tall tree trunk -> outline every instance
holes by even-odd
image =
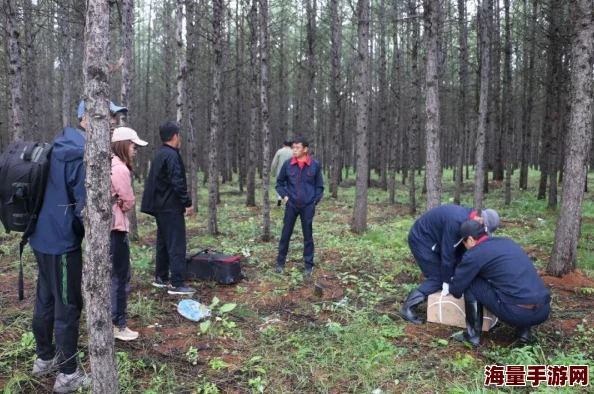
[[[459,48],[459,61],[460,65],[459,74],[460,85],[459,98],[459,106],[458,119],[460,132],[456,136],[456,167],[454,203],[459,205],[461,202],[460,196],[463,179],[464,151],[465,144],[468,134],[466,100],[466,93],[468,89],[468,57],[467,46],[468,34],[466,16],[466,0],[458,0]]]
[[[528,57],[528,66],[524,76],[525,86],[523,90],[525,95],[524,103],[525,103],[522,120],[522,132],[523,136],[522,149],[522,162],[520,172],[520,188],[525,191],[528,186],[528,171],[530,163],[530,159],[532,134],[532,114],[534,106],[534,84],[535,74],[534,76],[535,62],[537,17],[538,13],[538,0],[533,0],[530,30],[530,45],[529,54],[524,53],[524,58]],[[528,14],[528,0],[525,0],[525,13]],[[524,47],[526,51],[526,44]]]
[[[258,102],[259,98],[258,79],[258,71],[257,26],[258,21],[257,16],[257,12],[258,0],[252,0],[249,19],[250,29],[250,82],[251,104],[251,129],[249,143],[249,166],[247,176],[247,191],[246,206],[255,206],[255,175],[257,163],[256,141],[257,137],[258,117]]]
[[[27,101],[28,125],[24,132],[24,137],[29,140],[41,140],[40,129],[40,118],[42,114],[40,106],[40,93],[38,83],[39,76],[38,69],[39,58],[38,57],[38,50],[37,35],[40,29],[37,24],[24,23],[26,51],[26,89],[28,98]],[[24,20],[29,21],[33,20],[33,13],[39,14],[38,3],[34,7],[31,0],[24,0],[23,12]]]
[[[74,34],[71,31],[70,15],[69,13],[70,7],[59,7],[58,14],[58,19],[60,23],[59,31],[61,31],[60,40],[60,70],[62,77],[62,101],[61,105],[62,121],[62,126],[66,127],[70,125],[71,102],[71,98],[70,94],[71,90],[70,70],[71,58],[71,38],[70,34]]]
[[[368,67],[369,37],[369,0],[358,0],[357,7],[358,31],[358,60],[357,127],[357,140],[356,189],[354,211],[351,228],[354,233],[361,233],[366,230],[367,222],[367,212],[368,172],[369,167],[368,158],[368,125],[369,103],[369,71]]]
[[[176,112],[177,123],[181,126],[183,125],[183,109],[185,96],[186,58],[186,52],[185,50],[182,36],[183,32],[184,8],[185,0],[177,0],[176,17],[176,30],[175,34],[177,47],[178,64],[177,87]]]
[[[260,90],[261,104],[262,135],[263,155],[262,182],[263,206],[263,232],[262,237],[263,241],[267,242],[271,239],[270,230],[270,204],[269,200],[270,178],[270,132],[269,128],[268,91],[268,0],[260,0],[260,44],[261,76]]]
[[[147,55],[145,73],[144,103],[144,113],[145,113],[143,125],[145,130],[149,130],[150,125],[149,121],[150,105],[150,91],[151,93],[150,84],[150,80],[149,75],[151,75],[151,48],[152,38],[151,32],[152,18],[152,0],[150,0],[149,3],[148,19],[147,34]],[[160,139],[157,133],[153,133],[152,144],[155,150],[160,143]],[[149,168],[146,165],[145,168]]]
[[[242,84],[244,65],[243,67],[244,53],[243,12],[241,18],[237,17],[236,28],[237,32],[236,55],[236,94],[238,101],[237,100],[236,117],[237,127],[236,140],[240,140],[240,136],[242,136],[245,129],[244,116],[244,89],[242,89],[243,84]],[[245,149],[243,145],[238,143],[238,161],[240,164],[238,165],[239,191],[243,193],[243,189],[246,177],[246,172],[245,165],[241,165],[245,162]]]
[[[332,157],[330,184],[330,190],[333,198],[338,198],[338,191],[339,175],[341,171],[340,156],[342,153],[342,109],[342,77],[341,72],[342,50],[342,20],[338,14],[342,4],[342,0],[330,0],[331,26],[332,64],[331,89],[332,108],[333,112],[330,116],[332,117],[331,128],[333,147],[331,151]]]
[[[491,25],[491,21],[493,5],[493,0],[483,0],[481,5],[480,14],[480,19],[481,29],[480,33],[481,65],[480,88],[478,127],[476,141],[476,146],[474,200],[474,210],[482,209],[483,191],[483,186],[482,184],[484,175],[485,153],[484,145],[485,141],[486,125],[488,107],[488,103],[490,60],[490,45],[489,32]]]
[[[427,36],[426,91],[426,113],[427,117],[426,126],[426,165],[427,193],[427,210],[437,207],[441,204],[441,177],[440,154],[440,115],[438,62],[440,57],[438,41],[441,33],[439,30],[439,20],[441,16],[441,11],[440,0],[426,0],[424,5],[425,9],[425,29]]]
[[[388,180],[387,173],[390,151],[388,146],[390,140],[387,128],[388,104],[388,100],[387,93],[388,89],[387,76],[387,55],[386,32],[386,9],[385,0],[381,0],[378,16],[380,30],[379,35],[379,66],[378,77],[379,89],[378,135],[380,151],[378,156],[379,162],[380,177],[381,188],[386,191],[388,190]]]
[[[411,60],[411,77],[412,85],[410,101],[410,107],[411,121],[408,134],[408,146],[409,158],[408,162],[409,184],[409,213],[412,214],[416,213],[416,196],[415,171],[418,165],[417,160],[417,152],[419,135],[419,115],[418,102],[421,94],[420,77],[418,67],[419,26],[419,22],[417,18],[417,0],[409,0],[409,17],[412,21],[412,38],[409,42],[411,48],[410,52]]]
[[[511,59],[512,55],[511,38],[510,1],[511,0],[504,0],[505,18],[505,48],[504,71],[504,88],[502,104],[503,104],[502,112],[503,116],[502,135],[502,140],[504,140],[505,152],[505,167],[506,171],[505,188],[505,205],[511,204],[511,187],[512,163],[514,159],[513,132],[513,89],[512,82]]]
[[[392,0],[392,15],[393,35],[392,39],[393,43],[392,69],[391,80],[391,89],[393,97],[393,114],[391,119],[393,123],[391,128],[389,148],[389,170],[390,174],[388,187],[389,195],[389,203],[394,205],[395,201],[397,158],[402,157],[397,152],[398,148],[400,144],[398,140],[400,136],[400,131],[402,128],[400,124],[401,114],[401,51],[398,45],[398,18],[399,14],[398,5],[398,0]]]
[[[222,42],[223,38],[222,33],[222,22],[224,13],[223,4],[223,0],[213,0],[213,20],[212,24],[213,28],[212,38],[214,57],[214,62],[213,85],[214,89],[210,121],[210,141],[208,186],[209,190],[208,219],[208,230],[211,235],[218,235],[217,212],[218,186],[218,139],[219,116],[222,84],[221,83],[223,66],[222,61]]]
[[[558,218],[553,249],[547,270],[551,275],[560,276],[576,268],[577,248],[581,226],[584,185],[587,173],[588,152],[592,138],[592,115],[593,109],[592,72],[594,53],[594,17],[591,0],[571,0],[569,9],[573,12],[572,19],[572,25],[574,29],[572,40],[571,69],[571,92],[569,122],[569,132],[566,142],[567,153],[564,168],[564,180],[562,188],[562,196],[560,212]]]
[[[315,128],[315,78],[316,74],[315,69],[315,55],[316,25],[316,12],[317,14],[316,0],[306,0],[307,28],[307,72],[308,76],[307,95],[307,113],[304,118],[305,124],[305,130],[307,134],[309,134],[311,141],[317,141]],[[321,151],[322,146],[316,146],[315,149]]]
[[[90,361],[93,374],[92,385],[93,393],[114,394],[118,391],[117,371],[115,362],[114,341],[110,310],[111,269],[109,232],[111,221],[111,209],[109,198],[111,184],[110,165],[110,140],[109,121],[110,117],[108,105],[109,91],[107,54],[109,38],[109,8],[107,0],[89,0],[86,15],[84,67],[85,105],[87,114],[86,141],[84,158],[86,171],[85,183],[87,192],[85,215],[86,242],[84,254],[83,285],[83,294],[87,312],[87,320]]]
[[[11,112],[10,116],[12,124],[12,142],[24,140],[23,119],[23,110],[22,93],[23,89],[22,78],[22,61],[20,43],[20,25],[17,6],[15,0],[4,0],[3,2],[6,21],[7,49],[9,56],[9,64],[10,98],[10,108]]]
[[[501,64],[501,46],[500,23],[500,12],[499,1],[494,1],[494,11],[491,18],[493,22],[491,31],[492,33],[491,44],[492,76],[492,89],[490,93],[492,97],[492,109],[490,118],[488,123],[491,129],[490,137],[492,142],[491,144],[493,153],[492,160],[487,161],[493,163],[493,180],[498,181],[503,181],[504,177],[504,159],[503,144],[504,138],[503,129],[501,123]]]
[[[198,167],[198,155],[196,121],[196,87],[197,75],[196,70],[198,47],[198,36],[201,14],[196,12],[194,1],[187,1],[186,7],[187,45],[188,50],[186,62],[187,68],[187,80],[190,87],[186,100],[188,115],[189,146],[190,156],[190,165],[189,182],[192,201],[195,212],[198,212],[198,181],[197,177]],[[204,0],[199,0],[198,8],[200,11]]]

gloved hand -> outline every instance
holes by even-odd
[[[447,296],[449,293],[449,284],[445,282],[443,282],[442,286],[442,290],[441,295],[443,296]]]

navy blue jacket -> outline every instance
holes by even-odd
[[[297,163],[292,164],[293,159],[286,160],[283,164],[277,178],[276,187],[276,191],[281,198],[288,196],[292,204],[296,207],[303,207],[312,203],[317,204],[323,196],[324,186],[321,167],[318,161],[310,156],[310,165],[305,164],[301,170]]]
[[[80,248],[84,234],[82,211],[86,202],[85,176],[86,172],[83,162],[85,143],[85,136],[83,130],[66,127],[54,141],[50,161],[49,174],[43,202],[35,230],[29,241],[32,248],[41,253],[57,255],[64,254]]]
[[[151,163],[149,174],[145,182],[145,186],[141,206],[141,212],[149,214],[154,216],[159,213],[174,212],[184,212],[185,208],[192,207],[192,201],[188,191],[185,167],[181,156],[178,150],[164,143],[157,151]]]
[[[410,248],[414,255],[426,261],[432,262],[441,263],[441,281],[449,283],[454,271],[455,265],[461,258],[463,251],[463,245],[456,249],[454,246],[459,240],[459,233],[462,223],[469,220],[469,216],[473,210],[470,208],[451,204],[449,205],[442,205],[430,210],[417,219],[410,230],[408,240]]]
[[[489,281],[496,291],[501,302],[512,304],[530,304],[547,303],[550,299],[550,294],[538,274],[530,258],[520,246],[510,239],[499,237],[489,237],[465,252],[461,262],[457,267],[449,290],[451,294],[459,299],[475,277],[479,276]]]

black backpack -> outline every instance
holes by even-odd
[[[7,233],[14,231],[23,233],[19,247],[21,260],[24,247],[27,243],[29,238],[35,229],[37,218],[42,206],[49,173],[49,168],[52,145],[47,143],[25,142],[20,141],[10,145],[0,159],[0,219]],[[22,260],[19,271],[19,300],[24,299]]]

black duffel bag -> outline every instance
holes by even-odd
[[[214,281],[220,284],[229,285],[234,284],[245,278],[241,271],[241,261],[242,259],[240,255],[227,255],[218,253],[212,249],[204,249],[194,254],[188,254],[186,257],[186,271],[185,278],[188,280]]]

